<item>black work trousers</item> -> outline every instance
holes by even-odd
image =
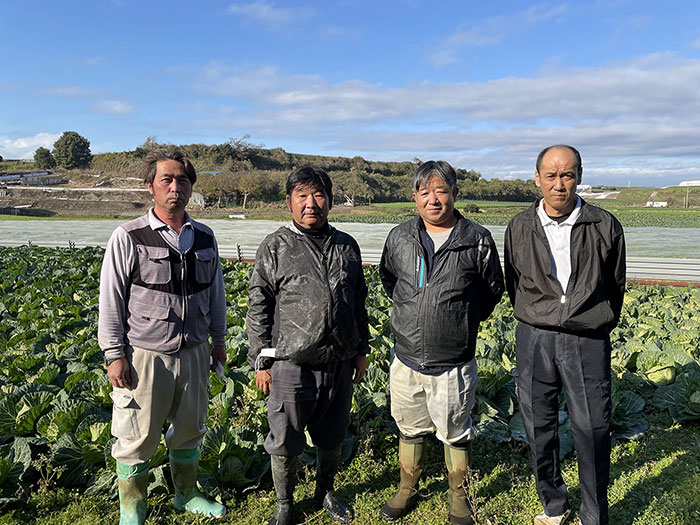
[[[608,524],[608,505],[607,492],[610,462],[611,375],[610,359],[611,347],[607,333],[597,337],[585,337],[541,329],[519,322],[516,331],[516,380],[520,408],[530,448],[538,494],[546,513],[551,516],[562,515],[570,506],[565,485],[561,475],[559,455],[558,420],[558,396],[564,388],[578,462],[582,502],[579,515],[583,525]]]
[[[340,446],[346,435],[349,423],[353,389],[352,380],[354,369],[352,360],[343,361],[313,366],[300,366],[285,360],[276,360],[271,369],[272,380],[268,405],[268,419],[270,431],[264,443],[265,450],[271,455],[296,456],[302,452],[305,444],[305,427],[308,431],[314,444],[320,448],[330,450]]]

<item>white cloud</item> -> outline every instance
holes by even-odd
[[[100,56],[94,56],[96,57],[91,57],[86,59],[82,61],[82,65],[86,67],[92,67],[96,66],[100,64],[104,61],[104,57]]]
[[[269,30],[273,30],[299,22],[310,19],[313,15],[313,10],[302,7],[279,7],[272,2],[264,0],[260,0],[250,3],[235,3],[230,5],[226,11],[229,14],[239,16],[249,21],[263,25]]]
[[[131,113],[133,110],[133,106],[127,102],[121,100],[111,99],[103,100],[92,107],[92,112],[100,114],[108,114],[119,115]]]
[[[54,143],[60,136],[60,134],[43,133],[39,133],[31,137],[12,138],[5,136],[0,136],[0,154],[7,159],[27,159],[32,158],[35,150],[41,146],[51,149]]]
[[[441,67],[457,61],[457,54],[462,48],[490,46],[500,43],[510,37],[520,34],[545,21],[558,20],[565,14],[568,8],[566,4],[560,4],[552,7],[542,4],[537,4],[525,10],[509,15],[503,15],[482,20],[470,20],[466,23],[460,25],[454,33],[445,38],[440,46],[430,55],[429,60],[437,67]]]
[[[286,75],[277,67],[242,69],[219,63],[210,64],[195,74],[198,92],[217,96],[222,110],[200,113],[194,125],[206,129],[241,129],[272,144],[303,138],[312,148],[351,152],[374,158],[395,156],[403,160],[417,156],[424,158],[444,156],[462,167],[472,167],[489,176],[530,176],[533,159],[541,148],[552,143],[569,142],[581,149],[589,166],[620,166],[624,172],[648,178],[647,169],[671,175],[660,167],[674,159],[685,159],[700,166],[700,94],[694,86],[700,85],[700,59],[684,59],[668,53],[649,55],[622,63],[593,68],[567,68],[555,65],[530,77],[506,77],[483,82],[442,83],[426,82],[392,87],[353,80],[332,83],[317,75]],[[610,176],[621,177],[617,171],[607,171]]]
[[[93,90],[84,86],[76,85],[70,86],[57,86],[44,88],[39,91],[43,94],[64,97],[71,97],[79,98],[89,96],[93,94]]]

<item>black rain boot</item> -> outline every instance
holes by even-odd
[[[292,525],[293,494],[296,482],[296,471],[297,465],[296,456],[285,456],[271,455],[271,470],[277,501],[277,506],[274,514],[267,525]]]
[[[316,486],[314,495],[314,499],[319,506],[320,504],[332,518],[343,523],[349,523],[354,517],[353,509],[339,501],[335,494],[333,487],[334,478],[338,469],[340,457],[340,446],[334,449],[323,449],[316,446],[317,454],[317,465]]]
[[[380,515],[385,519],[392,521],[396,520],[406,515],[410,510],[417,494],[416,486],[425,464],[425,447],[424,438],[399,439],[399,443],[400,487],[398,493],[384,504],[380,510]]]

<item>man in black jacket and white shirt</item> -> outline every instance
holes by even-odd
[[[381,508],[380,515],[389,520],[399,519],[408,512],[416,494],[416,486],[425,462],[425,436],[434,432],[443,444],[449,479],[449,523],[464,525],[474,524],[473,515],[462,486],[471,460],[471,445],[474,434],[470,412],[474,404],[477,379],[475,352],[479,323],[490,315],[503,293],[503,276],[495,244],[488,230],[467,220],[454,210],[454,202],[458,192],[455,170],[445,161],[429,161],[420,165],[413,176],[413,195],[419,216],[394,228],[387,237],[380,265],[380,275],[387,293],[394,303],[390,324],[395,338],[395,354],[390,371],[391,411],[399,429],[400,490]]]
[[[510,221],[505,236],[505,265],[506,285],[518,323],[516,331],[516,381],[521,412],[531,452],[538,494],[545,510],[534,518],[534,525],[561,525],[570,515],[570,506],[559,463],[558,416],[558,395],[564,389],[577,453],[582,497],[579,519],[583,525],[608,524],[607,488],[609,476],[611,396],[610,331],[617,325],[622,307],[625,284],[625,245],[622,226],[609,212],[588,204],[575,193],[583,172],[580,153],[572,146],[556,145],[543,150],[537,158],[535,180],[543,195],[542,199]]]

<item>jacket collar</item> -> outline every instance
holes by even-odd
[[[304,233],[295,225],[293,221],[288,222],[284,227],[295,233],[299,235],[304,235]],[[328,225],[328,237],[332,237],[336,230],[329,222]]]
[[[574,225],[585,223],[593,223],[600,222],[601,219],[597,207],[589,205],[583,198],[579,197],[581,204],[579,215]],[[526,226],[536,231],[543,231],[537,210],[543,198],[539,198],[527,209],[523,212],[528,220],[524,221]]]
[[[465,246],[474,245],[477,241],[474,230],[471,226],[472,222],[464,217],[455,209],[454,214],[457,219],[454,229],[450,237],[450,243],[445,247],[449,249]],[[416,243],[421,243],[420,236],[420,229],[425,230],[424,223],[420,215],[417,215],[410,220],[410,229],[411,237]]]

